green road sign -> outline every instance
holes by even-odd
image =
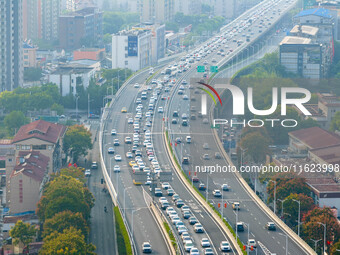
[[[210,72],[215,73],[219,72],[218,71],[218,66],[210,66]]]
[[[197,72],[205,72],[205,66],[197,66]]]

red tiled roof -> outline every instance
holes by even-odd
[[[310,149],[314,149],[326,147],[340,144],[340,137],[336,134],[325,130],[318,127],[312,127],[310,128],[302,129],[290,132],[289,131],[289,135],[299,140],[303,143],[307,145]]]
[[[306,182],[317,192],[319,193],[330,192],[339,192],[340,194],[340,185],[334,179],[329,177],[325,177],[319,176],[319,178],[306,178]]]
[[[36,138],[53,143],[57,143],[58,140],[60,136],[63,136],[66,130],[66,126],[41,120],[37,120],[29,124],[22,126],[14,137],[13,142],[14,143],[31,138]]]
[[[48,162],[49,162],[49,158],[38,151],[20,151],[17,160],[17,164],[14,168],[13,172],[11,174],[10,178],[12,178],[19,175],[19,174],[23,174],[39,182],[41,182],[43,179],[47,170]],[[24,162],[20,163],[20,158],[24,158]]]
[[[335,145],[329,146],[327,147],[310,150],[310,152],[323,160],[329,164],[336,164],[340,165],[340,144]]]

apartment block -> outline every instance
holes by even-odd
[[[174,0],[174,13],[175,13],[179,12],[184,14],[185,15],[197,15],[201,13],[201,10],[202,4],[201,0]]]
[[[94,47],[101,47],[103,43],[102,41],[103,37],[103,30],[102,26],[103,18],[103,12],[96,8],[89,7],[67,14],[59,16],[59,39],[60,47],[68,50],[72,50],[80,48],[84,45]]]
[[[36,55],[36,47],[35,47],[31,45],[26,42],[24,42],[23,47],[23,54],[24,68],[32,67],[36,67],[37,66]]]
[[[142,23],[146,22],[157,23],[164,23],[169,21],[173,19],[174,13],[174,0],[140,0],[139,8],[140,10],[141,17],[141,21]]]
[[[22,4],[23,4],[22,0],[0,0],[0,19],[1,23],[0,36],[0,83],[0,92],[6,90],[10,91],[20,86],[22,86],[23,82],[23,51],[22,47],[23,35],[23,29],[22,25],[23,23]]]

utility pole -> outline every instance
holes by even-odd
[[[90,95],[88,92],[88,119],[90,116]]]

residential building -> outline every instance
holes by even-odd
[[[294,24],[301,25],[306,25],[315,27],[319,28],[318,42],[330,44],[333,40],[333,35],[336,39],[336,19],[337,21],[336,13],[332,13],[330,10],[322,8],[316,8],[312,9],[303,10],[293,18]]]
[[[41,38],[41,0],[23,0],[23,38],[24,40],[29,39],[34,39]]]
[[[105,48],[99,49],[101,48],[85,48],[85,47],[74,51],[73,54],[74,55],[73,58],[75,60],[81,60],[86,59],[99,61],[104,59],[105,57]]]
[[[319,33],[319,29],[320,28],[311,26],[303,25],[296,25],[290,30],[289,35],[294,36],[300,37],[307,38],[311,39],[312,42],[316,42]]]
[[[328,130],[330,127],[331,122],[333,119],[336,113],[340,111],[340,100],[336,95],[329,93],[317,93],[318,99],[318,104],[306,104],[304,105],[308,111],[313,115],[309,116],[305,116],[300,110],[300,109],[294,106],[294,107],[302,118],[311,118],[318,122],[319,126],[324,129]]]
[[[60,9],[60,0],[42,0],[41,3],[41,37],[46,40],[51,41],[53,41],[58,40],[59,20],[59,16],[61,12]]]
[[[128,31],[124,30],[112,35],[112,68],[128,68],[134,71],[142,69],[150,65],[151,63],[151,41],[152,35],[150,29],[146,28],[136,28]]]
[[[96,1],[92,0],[66,0],[66,9],[69,11],[74,11],[72,12],[79,10],[90,7],[98,7],[96,3]]]
[[[172,20],[172,19],[174,15],[174,0],[140,0],[140,4],[139,6],[141,14],[141,21],[142,23],[146,22],[157,23],[164,23]]]
[[[77,93],[77,87],[81,86],[85,90],[89,86],[91,78],[95,78],[95,75],[98,70],[95,67],[87,65],[75,63],[71,63],[69,64],[60,66],[54,71],[48,75],[48,81],[57,85],[59,89],[61,95],[64,96],[71,94],[76,95]],[[93,63],[96,64],[97,62]]]
[[[80,48],[85,45],[85,46],[96,47],[101,47],[103,43],[103,30],[102,26],[103,18],[103,12],[96,8],[88,7],[89,8],[81,9],[69,14],[61,15],[59,18],[59,39],[60,47],[64,49],[71,50]]]
[[[287,71],[299,74],[301,76],[309,79],[313,79],[317,80],[324,77],[328,72],[331,62],[333,55],[332,47],[331,44],[323,44],[315,41],[309,38],[296,36],[286,36],[281,42],[279,47],[280,53],[280,64],[284,66]]]
[[[38,151],[21,151],[17,152],[16,163],[14,169],[6,169],[11,172],[7,181],[7,207],[9,207],[9,213],[14,214],[26,212],[35,212],[37,204],[41,197],[44,185],[48,180],[48,167],[50,159]]]
[[[183,13],[185,15],[197,15],[201,13],[201,9],[202,5],[201,0],[174,0],[174,11],[175,15],[177,12]]]
[[[14,158],[17,159],[20,155],[19,151],[35,151],[39,152],[45,156],[49,157],[48,172],[50,174],[56,172],[61,168],[62,164],[62,150],[63,140],[66,130],[66,126],[59,124],[49,122],[42,120],[38,120],[29,124],[22,126],[16,134],[12,142],[15,148],[15,154]]]
[[[23,58],[24,64],[23,62],[24,68],[32,67],[36,67],[37,66],[36,55],[36,47],[35,47],[31,45],[26,42],[24,42],[23,47]]]
[[[306,178],[306,182],[311,188],[314,194],[313,198],[316,204],[321,208],[325,206],[328,207],[337,209],[337,213],[336,217],[340,217],[340,186],[336,178],[317,176],[319,177],[313,178]]]
[[[6,90],[10,91],[22,85],[23,83],[23,61],[22,44],[23,40],[22,13],[22,0],[0,0],[0,19],[1,23],[0,36],[0,67],[0,92]]]
[[[340,145],[340,136],[334,133],[325,130],[319,127],[312,127],[310,128],[302,129],[294,131],[288,133],[289,137],[289,151],[294,153],[303,155],[307,156],[310,150],[323,148],[331,146]]]

